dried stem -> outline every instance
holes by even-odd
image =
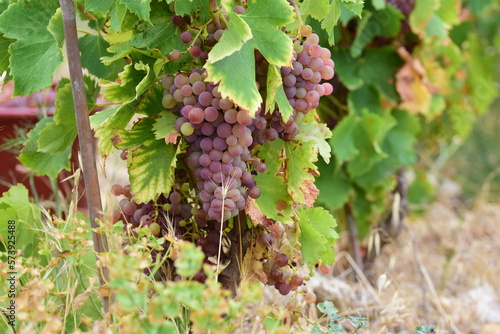
[[[76,26],[74,5],[72,0],[60,0],[66,41],[67,55],[77,124],[80,149],[86,194],[94,244],[94,248],[97,254],[97,261],[100,256],[108,251],[107,236],[94,232],[97,227],[96,219],[102,220],[102,206],[96,164],[94,150],[94,142],[91,130],[82,71]],[[105,285],[108,279],[108,271],[106,265],[99,267],[99,279],[101,286]],[[103,295],[102,299],[104,312],[107,313],[109,308],[109,297]]]

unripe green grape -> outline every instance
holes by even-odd
[[[158,235],[160,233],[161,229],[160,225],[157,223],[151,223],[149,226],[149,228],[150,232],[154,235]]]
[[[194,129],[192,125],[188,122],[187,122],[183,124],[182,123],[181,129],[181,133],[186,136],[189,136],[193,134],[194,133]]]

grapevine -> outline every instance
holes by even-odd
[[[230,260],[223,240],[233,219],[248,208],[250,201],[260,198],[261,192],[254,176],[267,171],[266,162],[258,154],[262,146],[278,138],[288,142],[294,141],[305,114],[318,107],[320,96],[332,94],[333,88],[329,82],[334,76],[334,65],[329,49],[319,46],[319,38],[308,25],[302,25],[299,34],[290,37],[289,43],[293,43],[292,59],[289,65],[279,68],[279,78],[283,85],[283,92],[292,111],[286,120],[277,108],[266,108],[265,102],[253,112],[241,106],[229,96],[223,94],[219,83],[209,81],[208,71],[204,68],[210,52],[228,32],[227,26],[231,24],[231,18],[225,15],[219,30],[211,20],[200,27],[186,22],[188,18],[172,16],[172,22],[182,30],[178,40],[186,46],[185,54],[174,48],[167,57],[172,62],[182,62],[182,56],[188,65],[172,74],[166,74],[161,79],[163,94],[161,102],[163,107],[175,117],[174,130],[181,135],[184,146],[180,156],[183,166],[175,171],[176,179],[184,185],[147,203],[136,202],[129,186],[113,185],[113,194],[124,197],[120,202],[120,209],[115,210],[113,220],[129,222],[133,228],[147,227],[157,237],[173,235],[177,238],[188,239],[201,247],[206,256],[205,263],[217,265],[215,270],[219,273],[220,263]],[[258,236],[260,247],[264,247],[267,259],[264,263],[267,279],[264,283],[275,286],[283,296],[303,285],[303,278],[292,267],[298,265],[276,247],[276,238],[282,238],[284,230],[272,236],[265,226]],[[265,95],[268,91],[269,61],[257,50],[254,54],[256,84],[260,94]],[[233,15],[242,15],[247,11],[244,6],[235,6]],[[201,272],[194,278],[203,282],[206,276]],[[274,220],[269,220],[267,224],[280,225]],[[127,160],[127,154],[125,150],[122,159]],[[176,279],[176,274],[172,272],[171,279]],[[167,136],[165,140],[167,145],[171,139]]]

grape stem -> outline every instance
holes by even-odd
[[[303,22],[302,20],[300,11],[296,2],[294,1],[289,1],[290,5],[293,7],[298,19],[298,31],[300,32],[302,25],[303,27]]]

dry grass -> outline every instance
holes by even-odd
[[[483,204],[469,211],[458,212],[440,203],[435,203],[429,209],[426,215],[409,223],[399,239],[385,247],[376,262],[372,279],[376,286],[374,290],[367,286],[365,277],[350,285],[358,297],[348,307],[352,310],[362,310],[369,316],[371,325],[370,333],[379,333],[405,331],[412,333],[416,326],[425,324],[434,325],[437,333],[491,334],[500,332],[500,204]]]

